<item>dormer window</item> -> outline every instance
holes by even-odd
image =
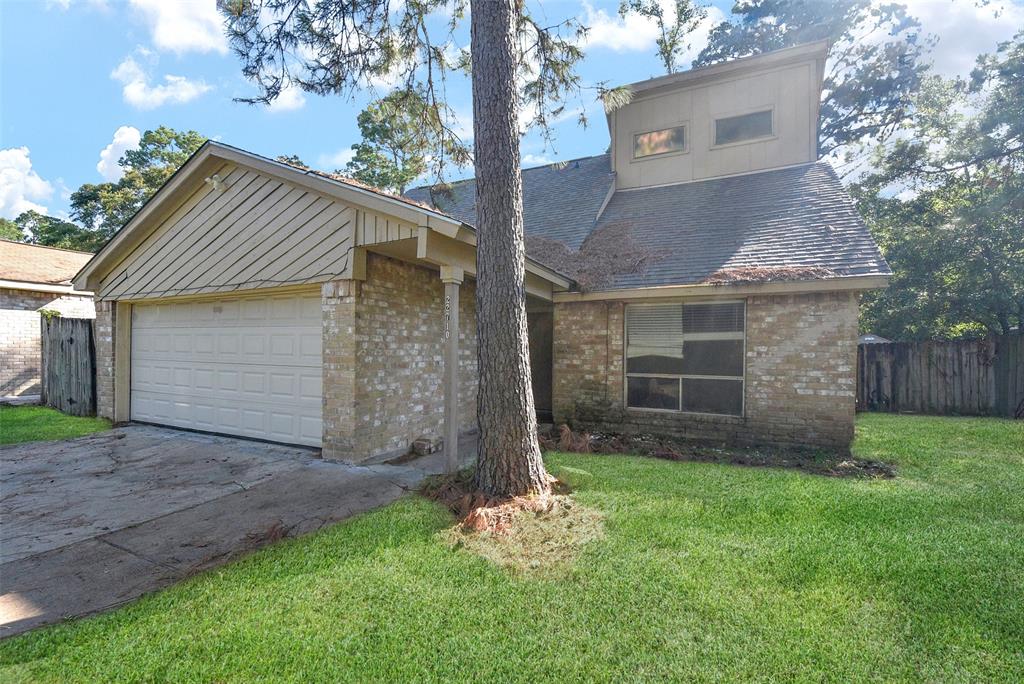
[[[636,134],[634,135],[633,154],[634,160],[653,156],[685,151],[685,126],[676,126],[659,130]]]
[[[720,146],[749,141],[773,136],[773,118],[771,110],[764,110],[741,115],[715,119],[715,145]]]

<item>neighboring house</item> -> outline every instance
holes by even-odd
[[[861,335],[858,340],[858,344],[872,344],[889,343],[893,340],[869,333]]]
[[[536,405],[555,420],[612,430],[642,430],[726,442],[848,447],[853,434],[858,292],[886,285],[890,272],[833,171],[817,159],[817,120],[826,45],[819,43],[633,84],[633,101],[609,116],[611,153],[523,172],[526,232],[578,249],[594,231],[616,225],[652,255],[644,270],[616,275],[585,292],[548,253],[527,259],[526,285]],[[436,193],[425,187],[398,198],[337,177],[286,165],[209,141],[74,279],[97,294],[98,405],[105,416],[323,447],[324,457],[359,461],[404,451],[418,437],[474,429],[476,380],[474,183],[468,180]]]
[[[95,310],[91,293],[74,291],[70,281],[93,255],[86,253],[4,240],[0,240],[0,397],[34,397],[40,395],[41,335],[40,311],[54,311],[65,317],[94,318]]]

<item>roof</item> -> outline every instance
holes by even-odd
[[[891,275],[891,271],[831,166],[821,162],[742,175],[656,187],[615,191],[598,219],[594,220],[611,183],[607,155],[572,161],[560,168],[545,167],[523,171],[525,233],[558,239],[576,250],[593,231],[609,226],[628,225],[631,238],[646,249],[651,257],[642,272],[613,277],[603,290],[709,283],[823,279],[847,276]],[[457,184],[448,211],[468,222],[473,218],[474,181]],[[428,198],[419,187],[413,197]]]
[[[0,280],[57,285],[68,284],[74,276],[93,255],[89,253],[5,240],[0,240]]]
[[[415,229],[427,229],[445,239],[451,239],[471,245],[475,244],[474,229],[457,218],[415,199],[395,195],[339,175],[320,172],[277,161],[219,142],[207,141],[177,170],[139,210],[77,273],[73,281],[79,289],[94,289],[100,284],[99,279],[119,257],[137,248],[164,211],[180,202],[184,193],[197,186],[222,160],[311,189],[328,197],[397,219]],[[566,289],[572,282],[532,257],[527,260],[526,271],[554,287]]]
[[[527,233],[557,240],[576,250],[594,228],[600,210],[613,186],[614,177],[611,171],[610,154],[597,155],[523,170],[524,221]],[[476,188],[474,179],[452,183],[447,191],[435,191],[432,198],[431,188],[427,186],[412,189],[405,194],[413,200],[428,203],[470,225],[476,222]]]

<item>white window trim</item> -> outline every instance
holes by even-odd
[[[629,150],[630,163],[640,163],[657,159],[683,155],[690,153],[691,143],[691,130],[689,120],[672,123],[668,123],[662,126],[656,128],[642,129],[632,131],[629,136],[630,152]],[[636,136],[674,128],[681,127],[684,129],[684,144],[683,149],[638,157],[635,156],[635,140]]]
[[[774,105],[766,105],[757,107],[720,113],[713,115],[710,122],[710,132],[711,150],[716,150],[753,144],[778,139],[777,122]],[[766,111],[771,113],[772,134],[721,144],[716,144],[717,134],[717,120],[748,115]]]
[[[685,340],[732,339],[742,339],[743,343],[742,352],[743,372],[741,376],[701,376],[686,374],[628,373],[629,334],[628,329],[629,308],[654,304],[652,303],[634,303],[625,305],[623,319],[623,342],[622,357],[623,369],[622,406],[630,412],[672,414],[677,415],[707,416],[725,419],[746,419],[746,364],[747,303],[746,299],[710,300],[680,300],[657,302],[658,305],[673,303],[681,306],[685,304],[743,304],[743,332],[709,333],[682,333],[685,348]],[[682,405],[682,379],[728,380],[742,382],[740,414],[703,412],[630,406],[628,402],[630,377],[641,378],[645,377],[675,379],[679,382],[680,406]]]

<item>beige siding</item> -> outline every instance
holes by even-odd
[[[613,118],[613,142],[618,188],[627,188],[667,184],[747,172],[812,161],[816,158],[816,99],[818,95],[815,65],[813,61],[741,76],[731,76],[728,80],[680,88],[676,91],[649,97],[640,97],[616,112]],[[774,113],[774,135],[767,140],[714,147],[714,119],[771,108]],[[633,134],[658,130],[677,125],[686,126],[686,149],[683,153],[633,160]]]
[[[123,300],[232,291],[291,284],[324,282],[348,273],[354,229],[360,212],[333,199],[283,180],[228,164],[217,171],[227,186],[219,191],[203,183],[103,278],[97,294],[103,299]]]

